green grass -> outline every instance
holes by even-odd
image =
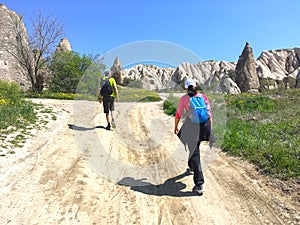
[[[36,114],[41,113],[47,114],[52,112],[52,111],[39,105],[25,99],[25,95],[21,90],[18,84],[2,81],[0,81],[0,138],[1,142],[0,145],[0,149],[7,149],[6,153],[11,154],[16,153],[10,148],[22,147],[25,142],[27,138],[31,136],[29,130],[33,129],[33,125],[36,127],[45,122],[40,120]],[[53,114],[52,118],[54,121],[57,117]],[[5,152],[1,152],[1,156],[5,156]]]
[[[282,91],[270,91],[258,94],[251,94],[245,93],[237,95],[225,95],[207,94],[210,100],[213,110],[213,122],[214,132],[217,141],[216,146],[232,155],[240,157],[253,163],[259,167],[262,172],[282,179],[300,177],[300,139],[299,135],[300,131],[300,90],[290,90]],[[164,109],[167,114],[174,115],[179,99],[172,97],[164,102]]]
[[[157,92],[145,90],[146,89],[133,88],[122,86],[118,86],[118,89],[120,98],[120,102],[149,102],[160,101],[161,99],[158,94]],[[28,92],[26,93],[26,97],[31,98],[49,98],[54,99],[73,100],[73,99],[80,100],[84,100],[95,101],[97,100],[97,96],[75,93],[77,94],[69,93],[54,93],[47,91],[45,91],[41,93],[36,93]]]
[[[254,163],[263,171],[268,174],[283,178],[296,177],[300,177],[300,140],[299,136],[300,128],[300,110],[299,106],[300,102],[300,90],[290,90],[281,92],[275,91],[255,95],[247,94],[243,94],[235,96],[227,96],[226,98],[228,109],[228,120],[226,132],[224,137],[224,141],[221,147],[226,151],[234,155],[239,156]]]
[[[154,91],[151,91],[143,89],[133,88],[121,86],[119,86],[118,89],[119,90],[120,102],[151,102],[160,101],[161,99],[158,93]]]
[[[86,100],[95,101],[97,100],[97,96],[67,93],[52,93],[47,90],[40,94],[38,93],[27,92],[23,93],[18,84],[2,81],[0,81],[0,141],[1,139],[0,147],[0,155],[5,157],[5,153],[1,149],[7,149],[6,154],[13,154],[16,152],[9,149],[11,148],[22,147],[27,138],[31,136],[29,131],[35,128],[40,129],[46,125],[51,120],[57,120],[57,117],[51,108],[46,108],[40,104],[35,104],[25,98],[45,98],[71,100],[75,99],[78,100]],[[145,89],[132,88],[120,86],[119,89],[121,102],[145,102],[160,101],[161,99],[156,92],[144,90]],[[37,116],[39,113],[40,117]]]

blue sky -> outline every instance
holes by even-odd
[[[265,50],[300,47],[300,19],[299,14],[300,0],[179,0],[87,0],[83,1],[71,0],[29,0],[25,1],[19,0],[1,0],[8,8],[24,15],[25,24],[29,28],[31,19],[35,16],[39,10],[45,15],[55,16],[64,24],[65,36],[69,39],[73,50],[81,54],[101,54],[131,43],[152,40],[176,45],[194,53],[202,60],[214,60],[237,61],[246,43],[249,42],[256,58]],[[157,46],[153,49],[159,54],[163,51],[168,51],[168,49],[160,50]]]

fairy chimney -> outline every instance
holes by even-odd
[[[121,63],[118,56],[115,59],[113,64],[111,68],[112,77],[114,77],[117,83],[120,84],[121,84],[122,78],[122,68]]]
[[[56,49],[56,52],[68,52],[72,51],[71,45],[67,38],[62,38],[58,45]]]
[[[246,43],[242,53],[239,58],[235,71],[236,79],[236,83],[242,92],[258,92],[259,86],[259,81],[258,76],[256,70],[256,65],[253,53],[253,51],[249,43]]]

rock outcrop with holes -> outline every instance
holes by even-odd
[[[274,89],[278,87],[282,86],[286,88],[299,88],[297,80],[299,80],[300,66],[300,48],[295,48],[291,49],[281,49],[275,50],[263,51],[256,61],[256,65],[258,76],[261,81],[261,85],[265,85],[269,89]],[[270,84],[269,88],[265,83]]]
[[[29,84],[26,77],[22,71],[20,66],[13,54],[16,54],[16,24],[17,21],[21,21],[18,24],[19,28],[23,33],[27,35],[26,29],[21,17],[13,11],[8,9],[4,4],[0,4],[0,61],[0,80],[13,81],[19,84],[22,88],[27,88]]]
[[[175,84],[171,79],[172,74],[174,73],[176,69],[174,68],[161,68],[157,66],[153,65],[145,65],[139,64],[127,69],[123,69],[122,79],[123,81],[126,77],[132,81],[137,80],[141,80],[143,85],[146,89],[153,90],[158,90],[167,89],[171,88],[175,86]]]
[[[185,62],[181,64],[176,68],[160,68],[155,66],[145,65],[138,65],[131,68],[125,69],[122,78],[139,79],[143,79],[144,87],[153,90],[161,90],[175,87],[177,85],[181,85],[189,77],[194,79],[198,85],[205,89],[209,89],[218,92],[227,93],[254,92],[263,89],[276,89],[280,87],[287,88],[300,88],[300,50],[299,48],[264,51],[255,61],[252,48],[247,42],[238,62],[217,61],[212,60],[203,62],[196,64],[192,64]]]
[[[152,90],[162,90],[176,87],[181,85],[189,77],[194,79],[198,85],[204,89],[208,89],[216,92],[236,94],[242,92],[256,92],[262,89],[276,89],[280,87],[287,88],[300,88],[300,71],[299,48],[276,50],[264,51],[256,61],[253,55],[253,51],[249,44],[246,44],[238,63],[234,62],[218,61],[211,60],[202,62],[197,64],[192,64],[185,62],[181,64],[176,68],[162,68],[152,65],[144,65],[140,64],[123,70],[122,80],[125,78],[136,80],[142,80],[145,88]]]

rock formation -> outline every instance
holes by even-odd
[[[248,43],[247,42],[242,53],[239,58],[238,62],[235,69],[236,79],[235,81],[242,92],[258,92],[259,86],[259,81],[256,70],[256,64],[253,53],[252,49]]]
[[[276,80],[281,80],[288,75],[293,73],[300,65],[300,50],[299,48],[295,48],[293,49],[284,49],[265,51],[261,53],[257,60],[257,66],[259,66],[264,69],[263,70],[261,74],[260,73],[261,78],[270,78]],[[295,74],[293,77],[296,78]]]
[[[175,72],[174,73],[171,78],[175,83],[179,84],[181,83],[188,77],[192,78],[197,81],[197,84],[203,86],[203,88],[210,88],[215,85],[213,84],[220,81],[224,75],[228,74],[229,71],[233,71],[235,68],[235,63],[233,63],[222,61],[216,61],[210,60],[212,61],[207,61],[196,64],[191,64],[186,62],[179,65]]]
[[[16,30],[15,25],[16,27],[16,21],[20,21],[19,25],[22,32],[27,36],[27,32],[23,22],[19,15],[18,15],[13,11],[9,10],[4,4],[0,4],[0,28],[1,26],[0,33],[0,80],[13,81],[18,83],[22,88],[27,88],[29,84],[18,62],[14,56],[10,53],[16,53],[16,36],[15,32]]]
[[[295,48],[291,49],[282,49],[265,51],[261,53],[256,62],[257,64],[258,77],[262,80],[268,79],[276,82],[276,89],[283,81],[285,88],[298,88],[294,81],[295,78],[297,81],[297,76],[300,70],[300,48]]]
[[[56,52],[67,52],[72,51],[71,45],[67,38],[62,38],[58,45],[56,49]]]
[[[119,59],[119,57],[116,57],[112,66],[110,70],[111,70],[112,76],[113,77],[114,77],[117,83],[117,84],[121,84],[122,80],[122,74],[123,72],[121,63]]]
[[[241,93],[240,89],[239,88],[235,82],[227,75],[226,75],[222,77],[222,78],[218,84],[213,90],[215,92],[230,94],[237,94]]]
[[[185,62],[181,64],[176,68],[161,68],[151,65],[137,65],[131,68],[125,69],[121,79],[128,78],[135,80],[139,79],[143,81],[145,88],[153,90],[160,90],[173,88],[177,85],[181,85],[187,77],[193,78],[199,86],[217,92],[236,94],[245,91],[256,92],[263,89],[276,89],[280,87],[291,88],[300,88],[300,65],[299,61],[300,55],[299,48],[278,50],[264,51],[257,60],[254,59],[253,52],[248,42],[245,47],[238,63],[222,61],[215,61],[213,60],[201,62],[197,64],[192,64]],[[246,86],[242,91],[236,83],[243,81]],[[236,71],[239,75],[237,77]]]
[[[161,68],[154,65],[146,65],[138,64],[130,68],[126,69],[124,69],[122,76],[122,81],[124,78],[128,78],[132,80],[141,80],[143,84],[144,87],[150,90],[157,90],[168,89],[176,85],[175,84],[175,83],[171,81],[171,77],[174,72],[176,68]]]

